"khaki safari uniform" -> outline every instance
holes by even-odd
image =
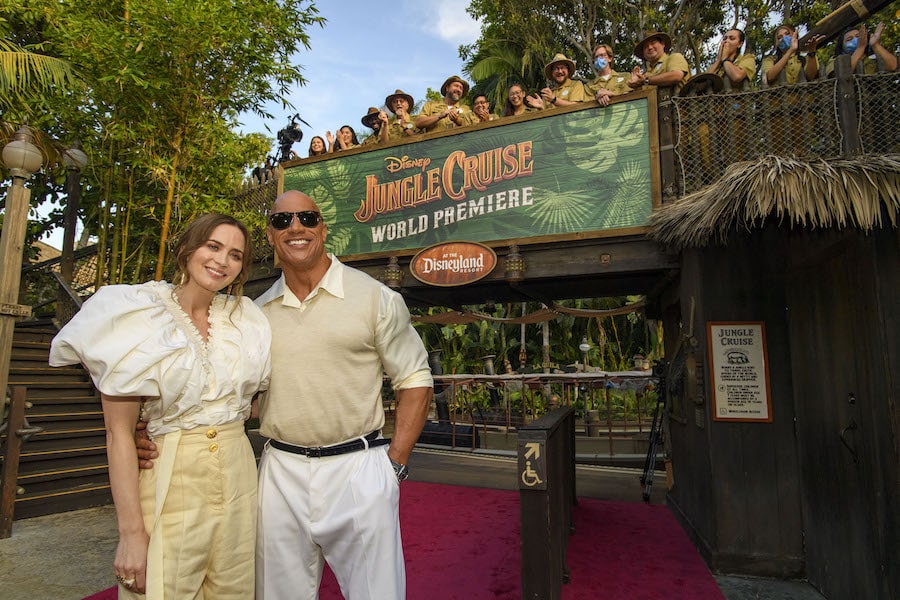
[[[612,70],[608,76],[599,76],[592,82],[585,85],[585,88],[592,98],[600,89],[608,90],[617,95],[630,92],[631,88],[627,84],[630,75],[621,73]]]
[[[663,54],[658,62],[652,65],[648,63],[646,72],[648,76],[652,76],[676,70],[681,71],[685,74],[680,81],[676,84],[675,89],[676,93],[680,91],[690,77],[690,68],[686,59],[681,53],[674,53],[670,54]]]
[[[426,102],[418,116],[435,116],[443,112],[448,106],[444,100]],[[462,104],[458,104],[452,108],[459,111],[462,122],[458,127],[463,127],[477,123],[478,119],[469,107]],[[440,119],[425,131],[430,131],[452,129],[458,126],[447,116]]]
[[[797,54],[793,54],[789,59],[782,72],[784,75],[784,83],[789,84],[797,84],[800,80],[800,73],[805,69],[805,63],[801,61]],[[778,56],[768,56],[763,59],[761,66],[761,74],[764,79],[766,74],[771,69],[778,60]],[[778,85],[780,76],[773,82],[767,84],[770,86]]]

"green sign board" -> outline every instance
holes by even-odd
[[[285,169],[284,190],[302,190],[317,202],[329,227],[328,249],[340,256],[409,251],[446,241],[459,240],[483,242],[514,240],[523,245],[541,238],[559,239],[597,236],[604,232],[645,226],[653,205],[651,128],[648,97],[644,96],[602,108],[595,105],[571,112],[549,111],[547,116],[480,129],[463,130],[458,134],[419,141],[298,164]]]

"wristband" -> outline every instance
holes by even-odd
[[[407,465],[401,464],[389,458],[390,461],[398,481],[398,483],[402,482],[408,478],[409,474],[409,470]]]

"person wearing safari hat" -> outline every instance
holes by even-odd
[[[388,118],[386,112],[375,107],[369,107],[367,114],[362,117],[361,121],[363,125],[373,130],[373,133],[363,141],[362,145],[367,146],[388,141]]]
[[[586,93],[583,83],[572,79],[575,73],[575,63],[561,53],[557,53],[550,62],[545,65],[544,72],[549,85],[541,90],[540,94],[546,104],[552,106],[567,106],[590,100],[590,95]]]
[[[468,94],[470,84],[455,75],[448,78],[441,87],[442,100],[426,102],[415,121],[416,127],[427,132],[462,127],[476,123],[477,118],[469,107],[462,104],[461,100]]]
[[[633,70],[628,85],[633,89],[639,89],[647,85],[662,86],[674,86],[677,94],[689,78],[690,68],[686,59],[681,53],[670,53],[672,43],[670,36],[663,32],[651,31],[635,46],[634,55],[645,62],[646,69],[636,66]]]
[[[416,129],[413,117],[408,113],[414,105],[413,97],[399,89],[392,94],[388,95],[385,99],[385,106],[395,117],[389,120],[389,125],[387,129],[389,140],[394,140],[416,135],[419,131]]]

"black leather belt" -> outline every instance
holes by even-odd
[[[279,441],[274,439],[270,439],[270,444],[274,447],[280,450],[313,458],[332,456],[358,451],[366,448],[366,443],[359,439],[354,440],[344,443],[331,446],[319,447],[308,447],[298,446]],[[385,445],[390,443],[390,439],[382,438],[378,439],[379,431],[374,431],[365,436],[369,448]]]

